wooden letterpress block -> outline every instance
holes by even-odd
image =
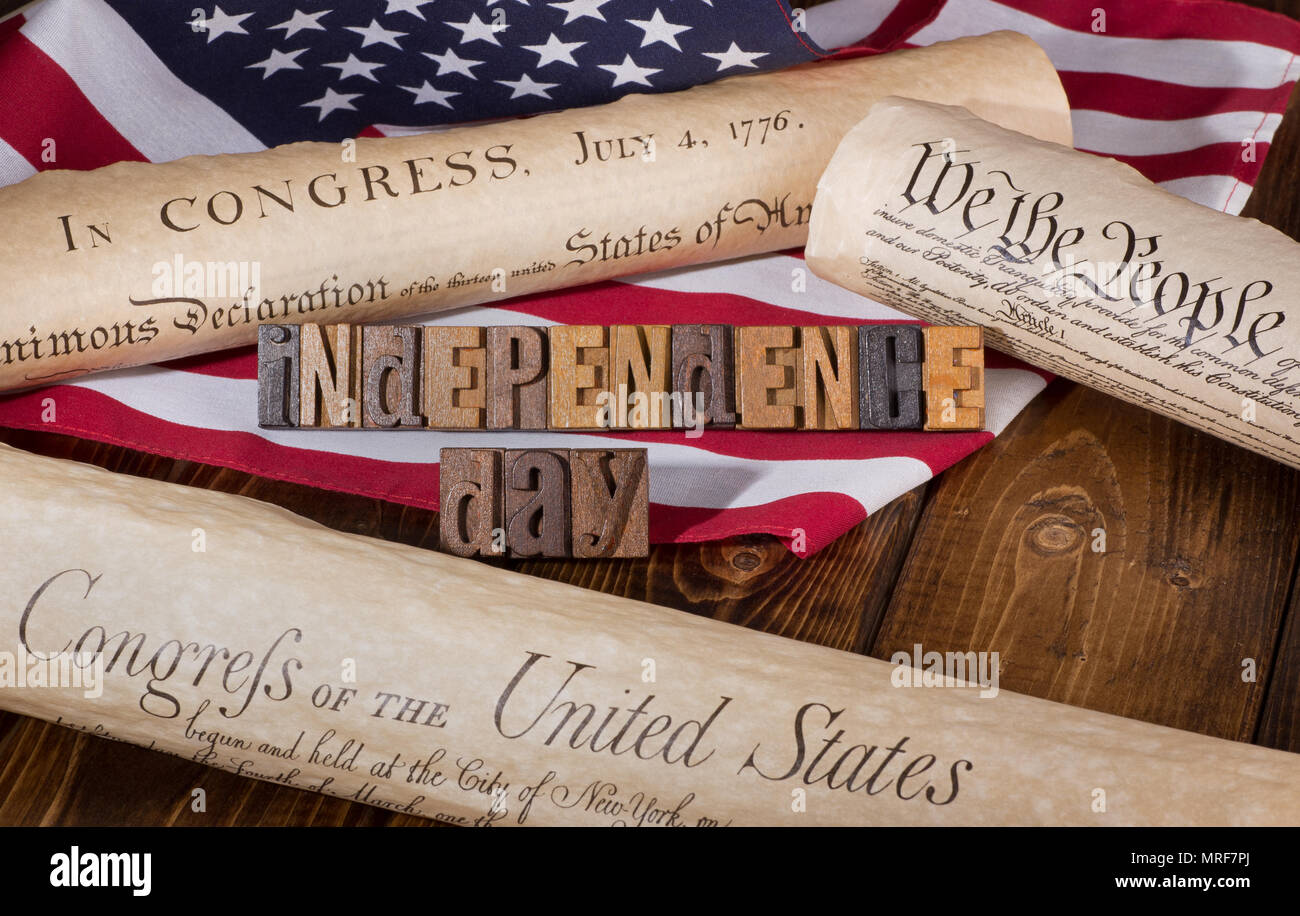
[[[504,500],[507,552],[511,557],[562,557],[570,555],[570,476],[568,464],[568,450],[529,449],[505,451]]]
[[[856,326],[808,326],[800,330],[800,346],[802,358],[802,427],[808,429],[829,429],[838,430],[858,428],[858,332]]]
[[[258,329],[258,421],[261,428],[275,428],[298,427],[300,418],[299,395],[299,354],[300,328],[295,325],[281,325],[261,324]]]
[[[549,429],[601,429],[601,417],[609,414],[609,378],[610,360],[608,328],[601,326],[552,326],[549,331],[550,352],[549,389]]]
[[[802,362],[799,350],[799,328],[787,326],[736,327],[735,359],[736,363],[736,400],[739,427],[750,429],[793,429],[798,427],[803,384]]]
[[[486,425],[486,336],[484,328],[475,326],[451,327],[424,327],[424,365],[423,382],[425,413],[430,427],[436,429],[479,429]]]
[[[921,429],[924,423],[922,390],[923,346],[922,328],[914,325],[877,325],[859,327],[860,424],[863,429]]]
[[[926,430],[978,430],[984,428],[985,391],[983,374],[984,360],[982,328],[977,326],[943,327],[931,326],[924,328],[925,347],[924,384],[926,399]]]
[[[547,359],[548,341],[546,329],[523,326],[494,326],[487,329],[488,368],[487,372],[488,406],[487,427],[493,429],[547,429]]]
[[[419,345],[423,331],[420,327],[365,326],[361,329],[363,382],[362,401],[362,426],[372,428],[417,427],[424,425],[418,409],[421,402],[418,389],[418,380],[420,376]]]
[[[443,550],[462,557],[500,555],[504,553],[504,533],[502,477],[504,457],[502,449],[443,448],[440,452],[439,475],[439,510],[440,544]]]
[[[317,325],[307,324],[300,327],[300,425],[304,427],[360,427],[361,357],[358,328],[351,325]]]
[[[615,409],[611,411],[611,425],[620,427],[662,429],[672,427],[672,418],[669,397],[671,390],[671,336],[669,327],[660,325],[616,325],[611,328],[611,392]]]
[[[736,420],[732,327],[726,325],[673,325],[672,330],[673,389],[682,399],[683,425],[693,425],[693,411],[698,403],[702,403],[708,426],[715,428],[734,427]]]
[[[570,451],[570,470],[572,481],[572,556],[581,558],[646,556],[649,550],[648,531],[648,465],[645,449],[583,449]]]

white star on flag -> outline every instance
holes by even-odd
[[[362,61],[350,52],[344,61],[324,64],[323,66],[340,69],[339,80],[341,81],[352,77],[359,76],[372,81],[378,82],[378,78],[373,75],[373,70],[386,65],[383,63]]]
[[[450,92],[438,90],[426,80],[421,87],[399,87],[405,90],[411,92],[415,95],[414,104],[433,103],[449,108],[453,107],[447,100],[459,94],[458,92]]]
[[[599,65],[601,69],[605,69],[615,76],[613,87],[630,83],[636,83],[650,86],[648,75],[660,72],[659,68],[644,68],[636,65],[629,53],[621,64],[613,65]]]
[[[603,22],[607,21],[599,9],[611,0],[565,0],[565,2],[553,2],[548,5],[564,10],[566,17],[563,24],[568,24],[573,21],[585,17],[593,18]]]
[[[423,19],[425,18],[418,8],[434,1],[432,0],[386,0],[386,7],[384,15],[390,16],[398,12],[405,12]]]
[[[208,44],[225,34],[249,34],[240,23],[254,14],[252,13],[231,15],[222,11],[219,6],[214,6],[214,12],[207,17],[204,25]]]
[[[263,61],[247,65],[247,68],[263,68],[263,80],[280,70],[295,69],[303,69],[296,61],[296,57],[308,50],[303,48],[288,52],[284,52],[277,50],[272,50],[267,58]]]
[[[538,69],[555,62],[564,63],[577,67],[578,65],[573,56],[573,50],[583,46],[587,42],[566,42],[560,41],[558,35],[552,33],[544,45],[522,46],[524,49],[539,54]]]
[[[446,73],[458,73],[472,80],[477,79],[472,72],[473,68],[485,62],[476,60],[460,58],[450,47],[444,54],[436,54],[429,52],[423,52],[425,56],[437,62],[438,68],[434,75],[442,75]]]
[[[704,52],[704,56],[713,58],[718,61],[718,72],[733,67],[745,67],[756,68],[754,61],[762,57],[767,56],[767,52],[746,52],[741,50],[733,40],[725,52]]]
[[[314,13],[306,13],[296,9],[290,19],[276,25],[269,26],[268,30],[284,29],[286,31],[285,38],[291,37],[298,32],[308,30],[325,30],[325,27],[319,24],[319,19],[333,11],[327,10]]]
[[[628,20],[629,24],[641,29],[644,33],[640,47],[644,47],[658,43],[663,43],[678,51],[682,51],[675,36],[682,32],[691,30],[691,26],[682,26],[670,23],[665,20],[660,10],[656,9],[650,20]]]
[[[304,103],[301,107],[317,107],[320,111],[318,122],[322,121],[335,110],[355,110],[351,100],[361,97],[362,93],[338,93],[331,89],[327,89],[320,99]]]
[[[474,41],[484,41],[500,47],[500,43],[495,34],[499,27],[492,23],[484,21],[476,14],[472,14],[470,20],[464,23],[445,23],[450,27],[459,30],[462,36],[460,40],[462,44],[470,43]]]
[[[372,20],[371,24],[365,27],[351,26],[346,28],[364,37],[361,46],[363,48],[373,44],[386,44],[398,49],[403,50],[395,38],[407,36],[408,33],[385,29],[376,20]]]
[[[525,73],[517,81],[503,80],[496,80],[497,83],[508,86],[512,89],[511,99],[532,95],[550,100],[548,90],[560,84],[541,83],[535,81]]]

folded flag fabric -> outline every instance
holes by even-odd
[[[1244,205],[1300,71],[1300,25],[1282,17],[1218,0],[1165,0],[1101,7],[1091,0],[835,0],[803,11],[782,0],[487,0],[235,0],[196,8],[192,0],[45,0],[0,23],[0,183],[13,183],[43,168],[92,168],[121,160],[164,161],[193,153],[244,152],[294,140],[388,134],[609,101],[629,92],[672,91],[727,76],[1009,28],[1037,39],[1060,71],[1071,103],[1078,148],[1122,158],[1175,193],[1234,214]],[[815,551],[903,492],[925,481],[995,436],[1046,383],[1048,375],[989,353],[987,432],[967,434],[714,432],[689,440],[680,431],[589,435],[534,433],[423,433],[365,436],[257,429],[255,354],[248,348],[178,362],[100,375],[0,398],[0,425],[60,432],[281,479],[436,509],[438,450],[445,446],[598,448],[626,440],[649,449],[652,466],[651,536],[654,541],[694,541],[762,531],[784,537],[799,554]],[[798,251],[605,283],[435,316],[427,324],[679,323],[784,324],[864,323],[910,319],[809,276],[807,292],[789,292]]]

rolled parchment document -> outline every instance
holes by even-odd
[[[141,364],[254,342],[258,322],[372,322],[641,272],[803,245],[816,181],[840,138],[882,96],[900,93],[965,105],[1000,123],[1053,140],[1070,142],[1068,106],[1055,72],[1043,51],[1025,36],[1005,32],[874,57],[729,79],[670,95],[630,95],[612,104],[407,137],[289,145],[258,153],[188,158],[165,164],[121,163],[91,172],[44,172],[0,193],[0,389],[28,386],[94,370]]]
[[[842,141],[819,184],[806,255],[815,274],[936,324],[983,324],[988,345],[1295,467],[1300,464],[1300,245],[1269,226],[1206,208],[1160,189],[1123,163],[1086,154],[999,127],[955,107],[891,97],[881,102]]]
[[[259,778],[455,823],[611,825],[1016,824],[1292,824],[1300,821],[1300,757],[1024,697],[987,686],[956,687],[952,672],[988,673],[984,663],[951,669],[923,655],[917,670],[528,576],[450,556],[332,531],[278,509],[248,499],[135,478],[0,447],[0,477],[7,482],[0,537],[0,707]]]

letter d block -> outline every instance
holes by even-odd
[[[727,325],[673,325],[671,338],[674,392],[682,399],[683,425],[694,425],[696,403],[701,403],[710,428],[733,428],[736,421],[733,348],[734,340],[733,329]]]
[[[286,428],[297,427],[299,423],[299,351],[300,331],[298,326],[262,324],[258,328],[258,421],[261,428]]]
[[[645,449],[583,449],[570,451],[570,466],[572,478],[572,554],[579,558],[648,556],[648,463]]]
[[[924,382],[926,401],[926,430],[979,430],[984,428],[985,393],[983,372],[984,360],[982,328],[977,326],[944,327],[932,326],[924,328],[925,345]]]
[[[445,551],[462,557],[503,555],[504,551],[504,537],[499,535],[504,527],[502,485],[503,449],[443,448],[440,452],[439,475],[439,507],[440,547]]]
[[[570,555],[570,482],[568,450],[506,450],[505,455],[504,489],[507,551],[510,557],[564,557]]]

